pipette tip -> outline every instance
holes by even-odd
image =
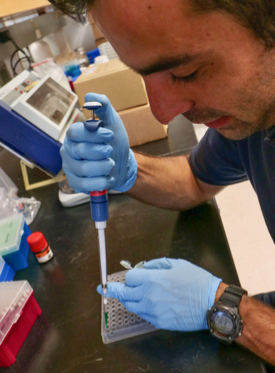
[[[103,294],[102,293],[103,297],[103,302],[105,306],[107,303],[107,296],[106,298],[107,290],[107,284],[102,284]]]
[[[107,299],[106,295],[107,291],[107,284],[102,284],[103,292],[102,297],[103,295],[103,303],[104,307],[105,323],[106,329],[108,325],[108,313],[106,309],[107,303]]]

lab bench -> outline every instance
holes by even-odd
[[[19,188],[19,196],[34,197],[42,203],[39,213],[30,227],[31,231],[41,231],[49,243],[54,254],[54,258],[44,264],[39,264],[32,253],[29,253],[28,261],[29,267],[16,273],[15,280],[28,280],[34,291],[35,298],[42,309],[42,315],[38,318],[17,357],[16,363],[9,368],[0,368],[1,373],[26,373],[151,372],[157,373],[182,372],[202,373],[211,372],[257,373],[266,372],[261,360],[251,353],[235,344],[228,346],[221,343],[210,335],[209,331],[186,333],[161,330],[106,345],[101,340],[101,297],[96,293],[96,288],[100,281],[99,256],[98,252],[97,233],[92,222],[89,204],[68,208],[63,208],[58,200],[58,188],[57,184],[25,192],[18,159],[4,149],[0,154],[0,165]],[[123,270],[120,264],[121,259],[128,260],[133,264],[146,260],[163,257],[184,258],[220,277],[227,283],[239,284],[238,278],[215,200],[186,212],[165,210],[144,204],[133,199],[126,195],[109,195],[109,218],[106,231],[107,257],[108,274],[112,274]],[[179,116],[169,125],[168,138],[137,147],[138,151],[157,156],[188,154],[197,141],[191,123]]]

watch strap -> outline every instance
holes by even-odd
[[[233,285],[229,285],[220,297],[218,302],[226,302],[229,306],[234,307],[234,306],[238,308],[243,295],[247,295],[247,291],[243,289],[240,287]]]

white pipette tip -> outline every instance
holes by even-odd
[[[107,290],[107,285],[105,284],[103,285],[102,286],[103,292],[102,297],[103,295],[103,302],[105,306],[107,303],[107,296],[106,298]]]

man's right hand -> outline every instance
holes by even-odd
[[[129,142],[127,133],[123,124],[119,116],[106,96],[92,93],[85,95],[85,102],[96,101],[101,103],[102,107],[95,110],[96,116],[105,123],[104,128],[100,127],[94,132],[89,132],[85,127],[83,123],[75,123],[68,129],[64,143],[60,151],[63,163],[63,169],[67,177],[69,185],[77,192],[89,193],[91,191],[101,191],[105,189],[109,189],[125,192],[133,186],[136,180],[137,174],[137,165],[134,154],[129,147]]]

